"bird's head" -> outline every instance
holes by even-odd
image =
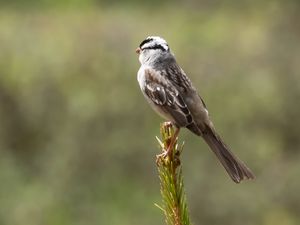
[[[136,53],[139,54],[139,61],[143,64],[152,63],[150,62],[154,61],[167,53],[167,55],[170,51],[169,47],[167,43],[163,38],[156,36],[150,36],[148,37],[142,41],[138,48],[136,49]]]

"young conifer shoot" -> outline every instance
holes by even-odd
[[[177,137],[173,142],[174,132],[174,128],[172,124],[167,122],[161,124],[160,129],[161,136],[161,140],[157,137],[162,154],[158,155],[156,160],[159,175],[161,192],[162,200],[162,205],[154,204],[163,211],[165,216],[165,220],[168,225],[191,225],[184,188],[182,173],[182,166],[180,160],[180,156],[184,146],[184,142],[179,146],[177,142]]]

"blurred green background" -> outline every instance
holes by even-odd
[[[65,0],[17,1],[0,1],[0,224],[61,225],[133,225],[165,224],[162,212],[153,205],[160,202],[159,182],[155,162],[155,155],[159,152],[155,138],[159,133],[159,124],[162,120],[147,105],[139,89],[135,76],[140,65],[134,50],[144,38],[150,35],[160,35],[168,41],[180,64],[192,80],[204,99],[217,129],[236,154],[246,162],[256,174],[257,180],[236,185],[232,182],[202,140],[187,131],[182,131],[180,137],[186,144],[182,159],[186,189],[193,224],[236,225],[300,225],[300,116],[300,1],[208,1],[136,1]]]

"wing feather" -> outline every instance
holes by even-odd
[[[157,72],[153,70],[145,70],[145,93],[148,98],[163,111],[172,117],[178,127],[194,127],[194,129],[197,129],[192,115],[180,92],[169,82],[162,75]]]

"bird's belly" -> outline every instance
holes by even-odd
[[[149,103],[152,109],[159,115],[166,120],[173,122],[175,122],[171,115],[166,112],[159,106],[154,103],[152,102],[154,101],[149,100],[147,96],[145,96],[145,97]]]
[[[157,105],[146,95],[144,90],[145,88],[146,83],[145,78],[145,74],[144,72],[146,68],[142,66],[139,70],[138,72],[137,79],[142,92],[145,98],[150,105],[153,110],[159,115],[163,118],[169,121],[174,122],[175,122],[171,115],[166,112],[158,105]]]

